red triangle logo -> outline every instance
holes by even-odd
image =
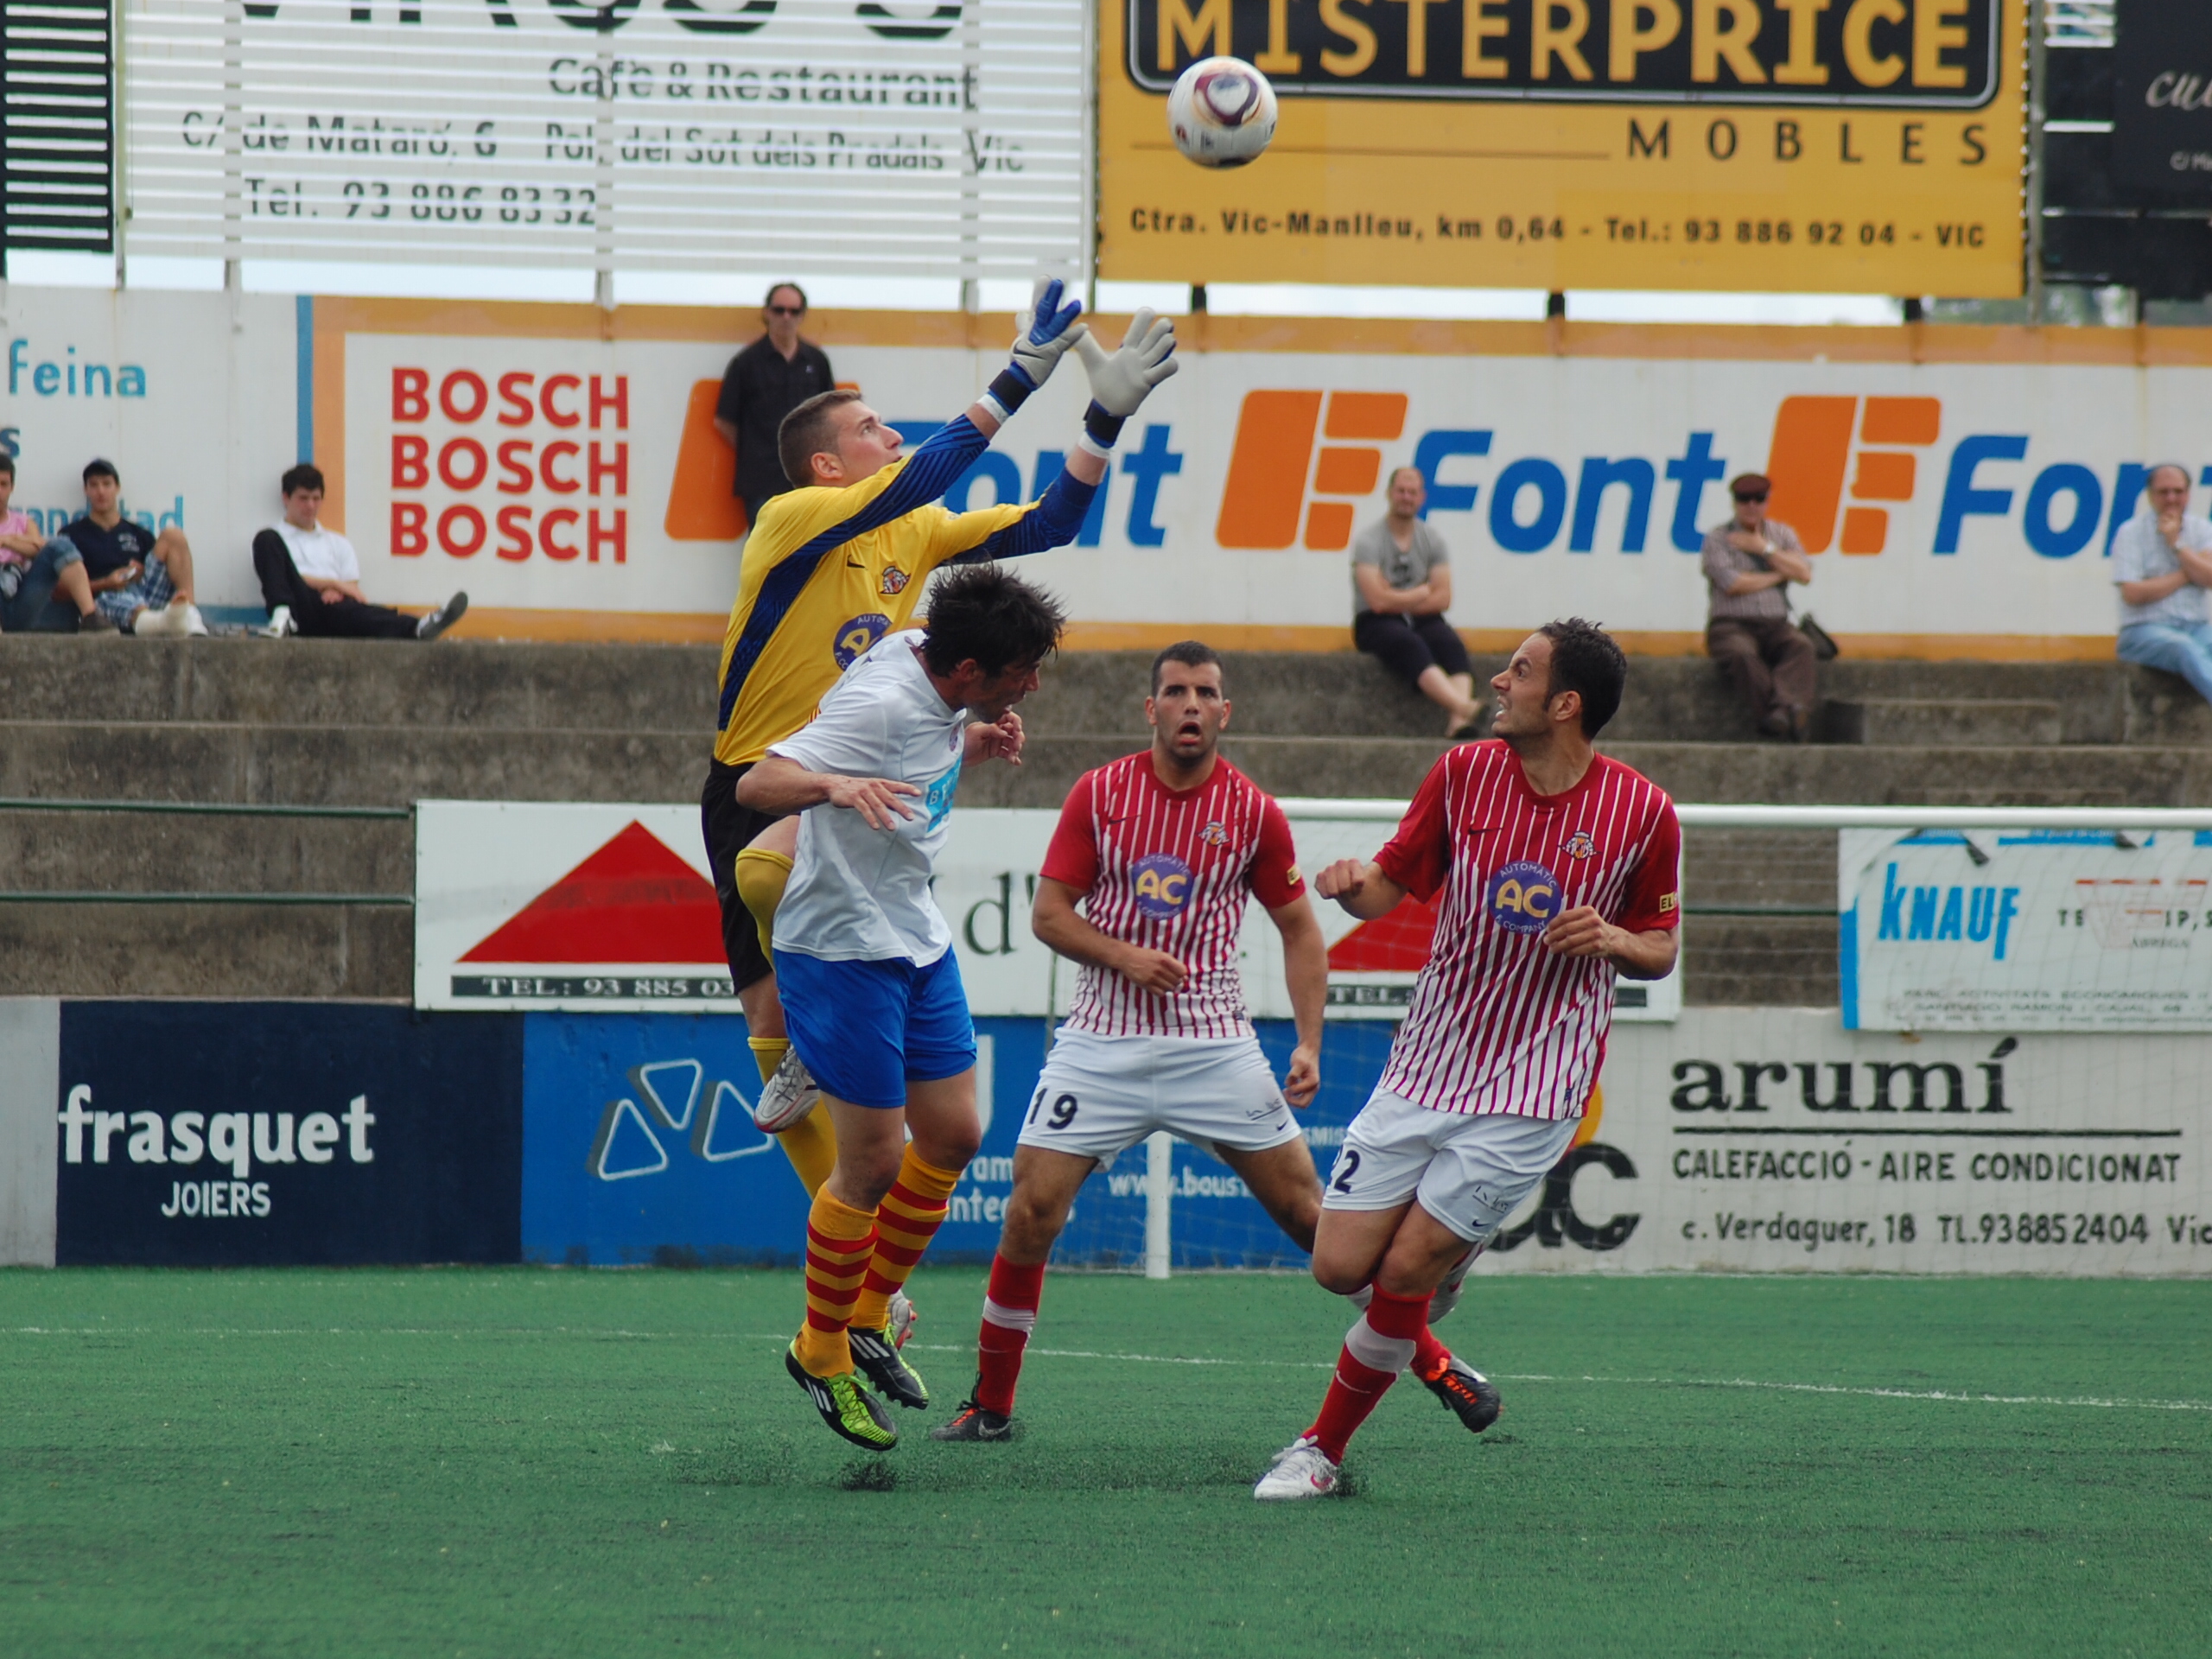
[[[711,883],[634,820],[461,957],[461,961],[507,963],[725,963],[719,902]]]
[[[1334,943],[1327,953],[1327,967],[1334,972],[1418,972],[1430,958],[1437,916],[1433,906],[1409,893],[1388,915],[1362,924]]]

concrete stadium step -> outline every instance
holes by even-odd
[[[405,1000],[412,994],[413,912],[405,906],[12,902],[0,903],[0,995],[127,997],[227,997]]]
[[[0,885],[10,891],[410,894],[414,879],[414,829],[409,818],[355,819],[107,811],[0,810]]]
[[[1820,708],[1815,741],[1888,747],[2024,745],[2056,747],[2064,742],[2065,719],[2057,702],[2024,699],[1873,699],[1855,702],[1829,699]]]
[[[695,733],[703,746],[715,724],[717,652],[712,647],[445,641],[427,648],[359,641],[153,640],[10,636],[0,652],[0,708],[11,721],[74,721],[526,730],[553,728]],[[1823,666],[1822,696],[1834,704],[2026,702],[2056,705],[2058,728],[2037,727],[2032,742],[2212,747],[2212,710],[2179,679],[2125,664],[1862,662],[1846,659]],[[1441,734],[1441,715],[1367,657],[1345,653],[1233,652],[1225,658],[1237,728],[1254,734],[1427,737]],[[1751,723],[1702,658],[1635,658],[1627,698],[1607,736],[1614,741],[1751,741]],[[1070,652],[1055,661],[1027,710],[1033,730],[1060,735],[1140,734],[1150,652]],[[1879,724],[1868,727],[1868,742],[1912,744],[1910,728],[1887,737]],[[1474,666],[1484,680],[1503,659],[1482,659]]]

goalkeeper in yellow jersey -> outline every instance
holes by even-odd
[[[943,564],[988,562],[1072,543],[1103,487],[1122,423],[1175,368],[1173,323],[1140,310],[1119,349],[1109,353],[1090,338],[1058,281],[1039,281],[1030,308],[1020,315],[1009,363],[970,408],[907,454],[899,434],[852,391],[824,391],[794,410],[779,429],[780,464],[797,488],[766,503],[744,548],[739,590],[722,644],[717,741],[702,796],[702,826],[721,909],[725,947],[764,1086],[755,1122],[778,1138],[810,1195],[835,1165],[835,1140],[811,1078],[790,1049],[764,937],[790,869],[797,823],[739,805],[735,785],[772,744],[804,726],[842,671],[885,634],[907,626],[931,573]],[[951,514],[938,500],[988,448],[994,435],[1072,348],[1084,359],[1093,396],[1068,465],[1037,502]]]

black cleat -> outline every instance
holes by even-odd
[[[954,1419],[929,1431],[933,1440],[953,1442],[998,1442],[1010,1440],[1015,1433],[1014,1421],[1009,1416],[993,1411],[971,1400],[964,1402]]]
[[[855,1444],[873,1451],[886,1451],[898,1444],[898,1432],[881,1406],[860,1387],[854,1373],[849,1372],[829,1377],[816,1377],[805,1370],[796,1354],[796,1344],[786,1353],[786,1370],[813,1402],[825,1424],[836,1433]]]
[[[879,1393],[905,1408],[924,1409],[930,1404],[927,1388],[917,1372],[905,1361],[887,1326],[874,1332],[852,1325],[847,1332],[853,1361]]]
[[[1497,1421],[1502,1412],[1502,1397],[1491,1382],[1457,1357],[1452,1356],[1437,1376],[1422,1378],[1423,1384],[1459,1417],[1469,1432],[1479,1434]]]

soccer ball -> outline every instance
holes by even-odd
[[[1179,151],[1188,160],[1208,168],[1232,168],[1247,164],[1262,154],[1274,135],[1278,117],[1276,96],[1266,77],[1250,64],[1235,57],[1215,56],[1192,63],[1179,78],[1167,99],[1169,132]]]

